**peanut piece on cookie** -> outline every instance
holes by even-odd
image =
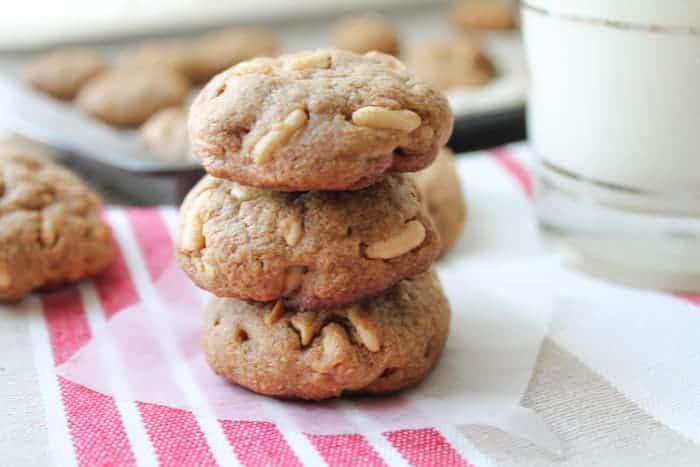
[[[314,324],[314,312],[299,312],[292,317],[291,322],[292,326],[299,332],[301,345],[304,346],[308,346],[314,338],[316,334],[316,330]]]
[[[368,258],[375,259],[389,259],[397,257],[407,253],[421,244],[425,238],[426,234],[426,230],[422,223],[416,220],[413,220],[406,223],[400,232],[386,239],[375,242],[366,247],[365,254]]]
[[[257,142],[252,151],[253,160],[258,164],[263,164],[271,159],[274,151],[289,140],[295,132],[304,126],[308,120],[308,116],[304,110],[298,109],[289,114],[284,120],[265,135]]]
[[[254,188],[238,184],[234,182],[230,192],[231,196],[239,200],[244,201],[252,199],[260,195],[261,190]]]
[[[58,239],[58,231],[60,228],[60,224],[63,220],[63,213],[48,209],[43,212],[42,219],[40,239],[43,246],[47,248],[50,248],[54,246]]]
[[[287,68],[291,70],[320,69],[326,69],[330,67],[331,63],[331,59],[329,54],[323,51],[318,51],[303,55],[298,56],[288,63]]]
[[[285,293],[288,294],[293,292],[297,290],[301,284],[306,268],[302,266],[291,266],[287,271],[285,279]]]
[[[181,245],[184,250],[190,252],[195,252],[205,248],[205,238],[203,234],[203,221],[201,216],[203,209],[209,198],[209,193],[206,189],[197,197],[193,204],[193,208],[190,212],[190,215],[186,217],[183,227]]]
[[[409,133],[419,127],[421,123],[421,117],[416,113],[409,110],[392,110],[376,106],[367,106],[354,111],[352,115],[352,121],[355,125],[377,129],[388,129],[397,130]]]
[[[234,76],[241,76],[255,74],[269,74],[274,70],[270,64],[253,61],[251,62],[244,62],[239,64],[234,67],[233,72]]]
[[[357,331],[361,343],[371,352],[378,352],[381,347],[380,341],[378,336],[376,323],[371,319],[370,314],[364,311],[358,306],[353,306],[348,313],[348,318]]]
[[[9,287],[13,283],[13,279],[8,267],[5,263],[0,263],[0,287],[5,288]]]
[[[280,222],[280,229],[285,240],[288,246],[296,246],[299,242],[303,234],[303,227],[301,221],[296,216],[292,215],[287,217]]]
[[[275,324],[284,314],[286,310],[282,301],[277,301],[270,311],[264,318],[265,324],[270,325]]]

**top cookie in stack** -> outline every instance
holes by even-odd
[[[354,190],[366,187],[383,179],[387,173],[416,171],[430,164],[451,133],[452,115],[444,96],[409,73],[401,62],[390,56],[373,52],[363,55],[331,48],[272,58],[260,58],[239,64],[213,78],[195,100],[190,113],[189,129],[193,151],[209,174],[245,185],[282,191],[334,190]]]

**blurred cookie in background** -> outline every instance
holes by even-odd
[[[365,53],[371,51],[377,51],[393,55],[398,55],[400,41],[398,32],[390,22],[381,16],[373,14],[367,14],[367,15],[348,17],[341,20],[335,24],[333,31],[333,45],[339,48],[358,53]]]
[[[183,75],[167,68],[147,67],[149,68],[124,67],[105,72],[87,83],[81,90],[76,98],[76,106],[87,114],[117,127],[132,127],[140,125],[156,112],[167,107],[180,106],[185,102],[189,88],[189,82]]]
[[[146,68],[167,68],[179,73],[193,80],[196,75],[196,68],[193,56],[192,46],[184,41],[174,40],[166,40],[146,42],[125,51],[120,58],[120,64],[127,67]]]
[[[467,208],[465,203],[459,178],[457,173],[454,154],[450,149],[442,147],[434,163],[427,168],[414,174],[414,179],[422,196],[422,201],[431,216],[440,235],[442,246],[441,255],[445,254],[458,239],[464,228]]]
[[[467,35],[460,35],[455,37],[435,39],[421,43],[408,51],[406,59],[407,65],[420,77],[444,91],[459,87],[478,87],[486,84],[495,77],[496,71],[492,62],[481,49],[478,41]]]
[[[110,264],[114,254],[110,228],[101,218],[101,200],[80,178],[41,155],[15,146],[0,144],[0,301],[15,301],[21,299],[35,289],[80,280],[102,271]]]
[[[280,49],[278,37],[272,32],[264,29],[250,28],[231,28],[210,33],[203,36],[192,45],[192,56],[193,64],[190,73],[191,79],[197,83],[204,83],[220,72],[243,61],[262,56],[271,57],[277,55]]]
[[[170,107],[157,112],[153,115],[141,126],[140,131],[145,144],[152,154],[160,159],[173,162],[191,160],[195,160],[190,149],[189,139],[187,125],[187,111],[181,107]]]
[[[50,51],[36,57],[28,65],[25,71],[25,78],[28,84],[37,90],[62,100],[70,100],[74,98],[82,86],[89,80],[105,70],[108,65],[103,56],[95,50],[87,48],[64,48]]]
[[[516,7],[512,4],[503,0],[471,0],[459,2],[453,5],[449,13],[449,17],[452,22],[458,26],[466,30],[504,30],[515,29],[517,22],[517,16]]]

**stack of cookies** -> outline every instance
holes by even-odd
[[[419,383],[439,356],[447,338],[450,316],[449,306],[431,266],[441,249],[439,236],[412,179],[400,172],[416,171],[430,165],[452,130],[452,116],[444,95],[412,76],[396,58],[378,53],[359,54],[331,49],[253,60],[239,64],[213,78],[197,97],[190,111],[189,128],[193,151],[208,173],[190,192],[182,207],[181,226],[176,245],[178,263],[196,284],[216,295],[208,305],[204,330],[205,353],[213,370],[233,382],[257,392],[274,396],[317,400],[349,393],[388,393]]]

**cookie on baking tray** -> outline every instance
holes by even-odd
[[[170,69],[190,79],[194,79],[196,65],[193,56],[190,45],[182,41],[173,40],[147,41],[146,42],[125,51],[120,58],[120,64],[125,67],[140,68],[165,68]]]
[[[517,21],[517,14],[514,6],[504,0],[469,0],[456,3],[451,9],[449,16],[451,21],[457,25],[467,30],[507,30],[515,28]]]
[[[38,90],[57,98],[67,100],[73,99],[83,85],[90,79],[107,69],[107,63],[103,56],[96,51],[88,48],[77,48],[65,48],[52,50],[36,57],[29,63],[25,71],[25,79],[33,87]]]
[[[495,77],[496,71],[492,62],[483,52],[475,39],[465,34],[450,38],[443,38],[426,41],[410,49],[407,55],[407,64],[418,76],[442,90],[447,90],[460,87],[477,87],[486,84]]]
[[[443,349],[449,331],[450,307],[435,274],[431,271],[400,282],[372,300],[340,308],[306,312],[286,307],[280,302],[261,304],[226,298],[213,298],[207,307],[204,328],[204,348],[207,359],[214,372],[237,384],[259,393],[280,397],[316,400],[354,393],[380,394],[393,392],[418,384],[432,367]]]
[[[140,128],[140,132],[145,144],[152,154],[162,160],[175,162],[180,161],[194,160],[190,150],[187,128],[187,111],[181,107],[168,107],[157,112],[148,119]]]
[[[447,148],[441,148],[435,162],[427,168],[414,174],[414,179],[422,196],[422,200],[433,220],[436,228],[440,235],[443,255],[456,242],[463,230],[466,216],[466,208],[461,186],[456,170],[454,154]]]
[[[115,126],[122,127],[131,127],[140,125],[156,112],[164,108],[183,105],[188,94],[189,84],[184,76],[170,69],[162,67],[124,67],[110,70],[99,75],[84,85],[76,97],[76,106],[87,114]]]
[[[333,31],[333,43],[336,47],[358,53],[363,53],[375,51],[393,55],[398,55],[399,49],[399,37],[397,32],[391,23],[384,18],[378,15],[363,15],[343,19],[335,24]]]
[[[451,133],[453,118],[447,101],[441,93],[416,78],[394,57],[374,52],[363,55],[335,49],[321,49],[273,58],[261,58],[242,63],[216,76],[195,99],[190,112],[189,128],[193,152],[208,172],[217,177],[228,178],[249,186],[289,191],[359,189],[381,180],[387,172],[416,171],[430,164]]]
[[[243,61],[258,57],[268,57],[277,55],[280,47],[278,37],[272,32],[264,29],[252,28],[230,28],[206,34],[193,43],[190,51],[192,55],[191,59],[192,65],[189,71],[189,75],[194,82],[204,83],[220,72]]]
[[[14,148],[0,148],[0,301],[13,301],[21,299],[35,289],[79,280],[100,272],[108,266],[114,255],[110,229],[100,217],[101,204],[97,195],[89,189],[84,182],[67,170],[41,157]]]
[[[293,306],[306,309],[342,305],[376,295],[403,278],[426,271],[439,253],[440,243],[432,222],[422,205],[414,182],[404,175],[393,175],[370,187],[354,192],[313,191],[309,192],[276,192],[242,186],[234,182],[207,176],[188,194],[181,209],[181,224],[176,243],[176,254],[179,265],[197,285],[219,296],[264,301],[280,299]]]

